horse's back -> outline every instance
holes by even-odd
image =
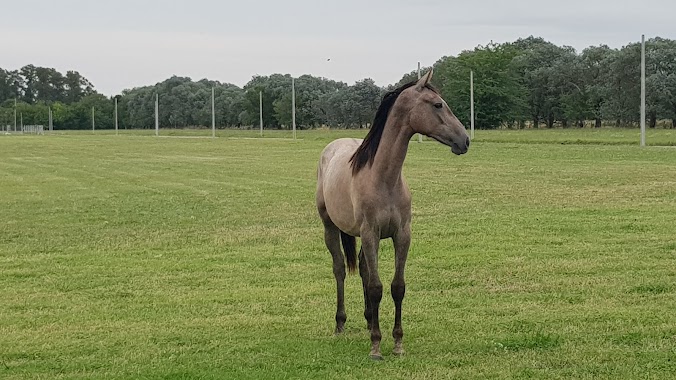
[[[343,158],[347,155],[348,159],[352,156],[356,150],[361,144],[363,140],[351,138],[340,138],[329,143],[322,152],[320,160],[320,169],[326,169],[327,167],[334,158]]]

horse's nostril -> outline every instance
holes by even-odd
[[[466,139],[466,146],[469,147],[470,145],[470,140],[468,136]]]

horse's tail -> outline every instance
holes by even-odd
[[[347,263],[349,273],[355,273],[357,264],[356,249],[356,239],[355,237],[340,231],[340,235]]]

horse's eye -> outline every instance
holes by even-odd
[[[435,108],[440,109],[443,107],[442,103],[438,102],[440,103],[435,103],[434,106]]]

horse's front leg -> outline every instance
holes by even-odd
[[[405,293],[405,282],[404,271],[411,239],[411,233],[410,224],[406,224],[393,238],[395,253],[395,271],[393,280],[391,284],[391,292],[395,307],[395,320],[392,335],[394,339],[394,348],[393,353],[396,355],[404,355],[404,350],[402,341],[403,337],[402,318],[402,304]]]
[[[371,320],[370,327],[372,348],[371,346],[370,358],[377,360],[381,360],[382,356],[380,348],[380,344],[382,337],[379,325],[379,307],[382,296],[383,287],[378,275],[378,251],[380,239],[379,232],[369,228],[362,228],[361,233],[361,237],[363,256],[368,274],[367,296],[370,304]]]

